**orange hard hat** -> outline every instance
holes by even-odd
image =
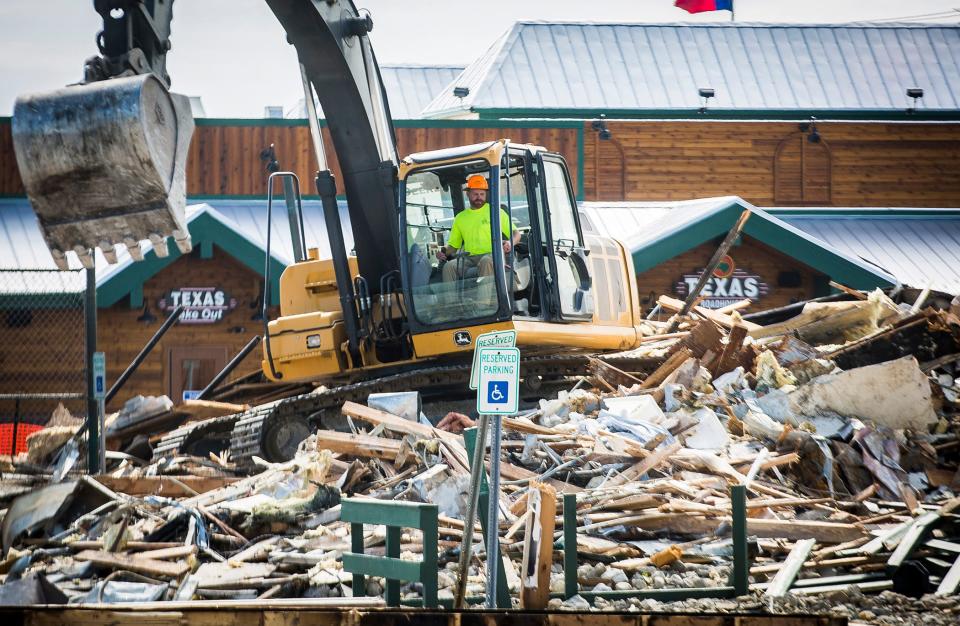
[[[487,190],[489,189],[487,180],[484,176],[477,174],[468,177],[466,185],[467,189],[478,189]]]

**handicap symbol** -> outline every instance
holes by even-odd
[[[494,404],[507,404],[508,400],[508,388],[507,381],[488,381],[488,390],[487,394],[489,403]]]

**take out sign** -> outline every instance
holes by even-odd
[[[205,324],[214,323],[221,320],[225,313],[235,308],[237,304],[236,298],[232,298],[222,289],[215,287],[209,287],[199,288],[185,287],[168,291],[159,301],[159,308],[166,312],[170,312],[180,305],[184,305],[184,309],[180,316],[179,323],[192,324]]]

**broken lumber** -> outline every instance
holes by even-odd
[[[99,567],[115,570],[125,570],[155,577],[176,578],[189,571],[190,566],[184,562],[170,563],[166,561],[156,559],[142,558],[138,555],[134,556],[109,552],[89,550],[85,550],[75,555],[76,559],[80,561],[88,561]]]
[[[528,494],[527,518],[523,546],[520,599],[521,607],[526,610],[541,610],[547,607],[550,591],[550,575],[553,562],[553,538],[556,515],[556,491],[548,485],[538,482],[532,482]]]
[[[804,539],[796,543],[782,566],[777,573],[765,592],[765,596],[777,598],[782,597],[789,591],[806,560],[816,541],[812,539]]]

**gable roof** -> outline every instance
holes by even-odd
[[[149,241],[142,242],[144,261],[135,262],[125,247],[117,247],[117,264],[109,264],[97,248],[95,272],[99,307],[107,307],[130,295],[132,305],[137,307],[144,282],[182,256],[178,248],[168,240],[168,257],[158,257]],[[50,256],[39,225],[27,199],[0,199],[0,241],[9,245],[0,246],[0,269],[57,269]],[[195,248],[205,249],[215,245],[258,274],[263,275],[265,259],[265,249],[262,243],[226,215],[209,204],[187,206],[187,224]],[[293,255],[284,254],[285,248],[280,244],[277,251],[271,251],[272,292],[278,300],[278,278]],[[61,285],[64,293],[76,291],[79,274],[72,272],[49,274],[45,281],[54,281]],[[73,253],[67,254],[71,269],[79,269],[81,265]],[[276,219],[287,219],[282,204],[274,215]],[[17,287],[15,281],[6,281],[11,286],[7,290]],[[57,290],[57,285],[49,285],[46,290]]]
[[[583,209],[594,228],[611,236],[617,236],[631,253],[637,273],[648,270],[699,245],[725,235],[745,209],[753,213],[744,226],[743,233],[770,246],[841,283],[856,289],[869,289],[893,286],[899,283],[898,278],[875,264],[842,251],[736,196],[672,203],[641,203],[632,207],[614,207],[621,211],[625,208],[639,214],[631,225],[622,215],[605,215],[604,205],[597,203],[585,203]]]
[[[421,119],[421,112],[444,87],[464,70],[464,66],[428,65],[381,65],[381,76],[388,98],[392,118],[397,120],[404,119]]]
[[[930,286],[933,290],[951,294],[960,294],[960,209],[908,209],[896,208],[876,209],[800,208],[778,209],[772,209],[778,218],[851,256],[869,259],[895,276],[903,283],[920,289]]]
[[[381,77],[388,99],[392,120],[405,120],[420,119],[422,110],[444,87],[464,70],[463,65],[380,64]],[[307,117],[304,100],[300,98],[295,106],[285,112],[284,117],[302,119]],[[324,118],[323,112],[318,105],[318,116]]]
[[[960,35],[959,26],[895,23],[818,25],[729,23],[695,24],[581,23],[525,21],[516,23],[439,94],[423,111],[423,117],[456,117],[471,112],[493,116],[588,115],[635,112],[695,114],[701,105],[698,88],[714,88],[716,96],[707,103],[711,117],[727,112],[777,113],[852,112],[902,115],[912,103],[904,90],[915,87],[925,89],[916,114],[939,112],[956,113],[960,107]],[[469,87],[469,94],[462,99],[453,96],[453,87]]]

